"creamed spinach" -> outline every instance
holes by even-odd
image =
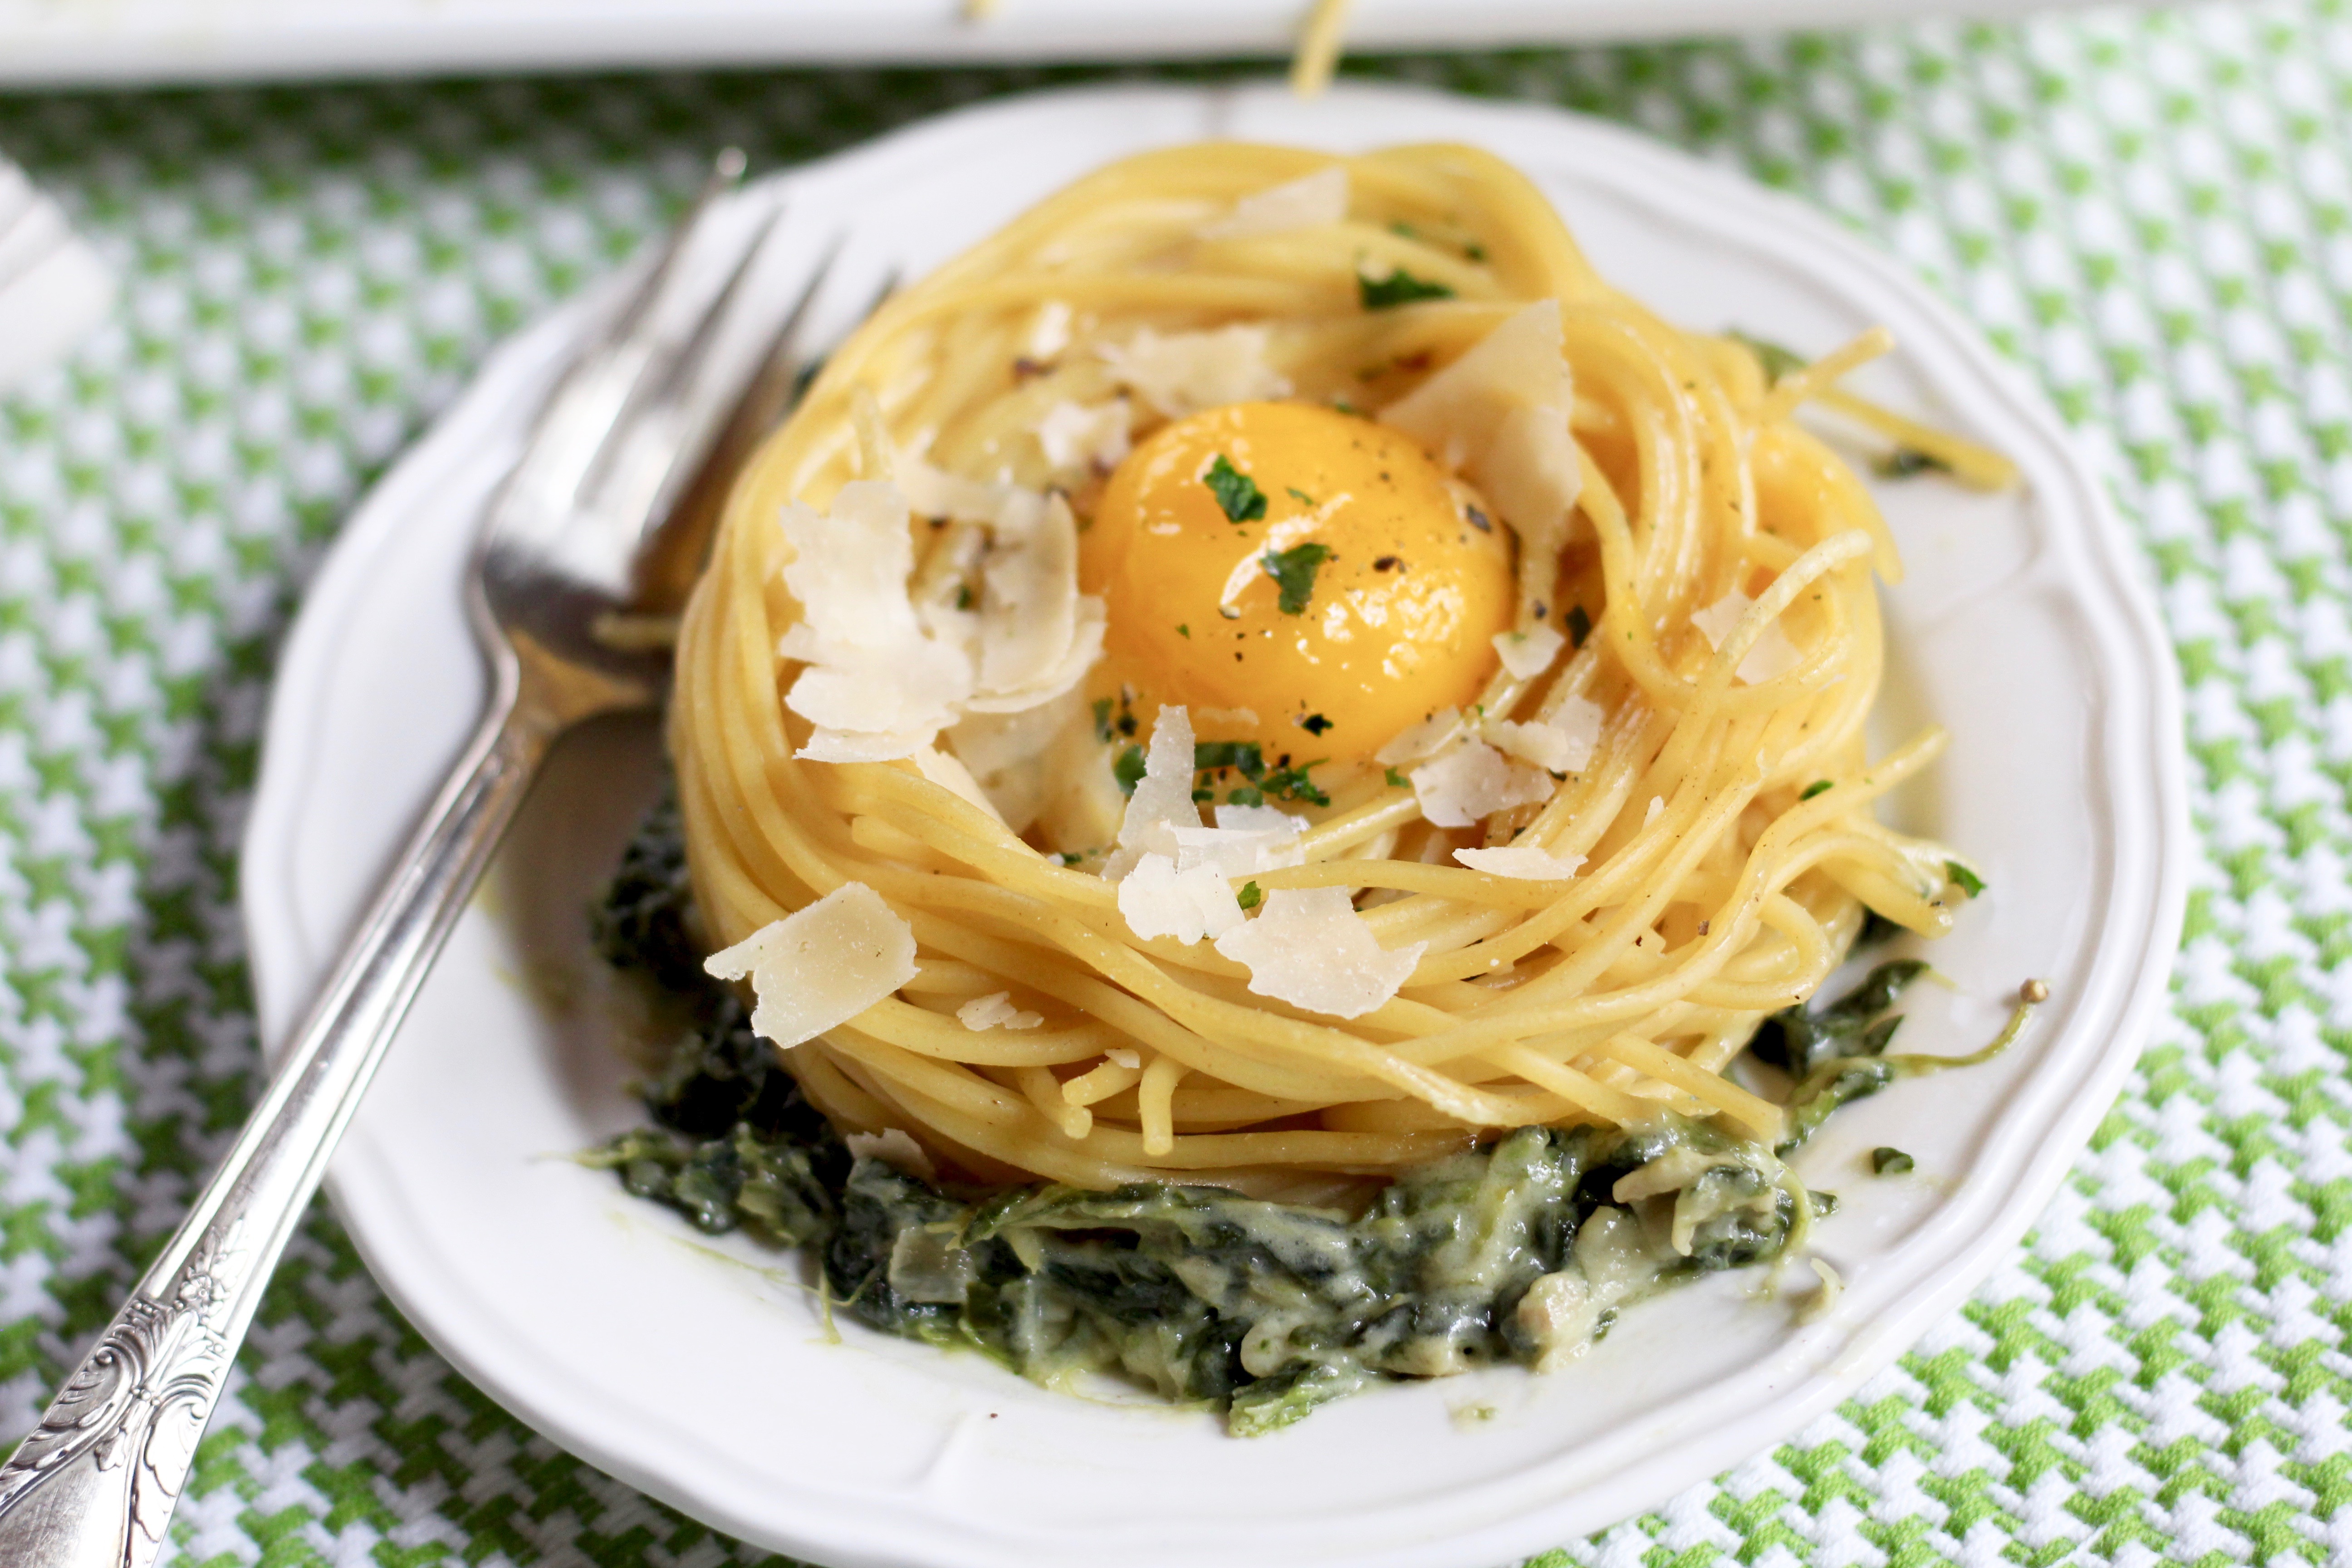
[[[1771,1151],[1672,1114],[1641,1130],[1529,1128],[1404,1173],[1357,1214],[1250,1199],[1214,1186],[1139,1183],[1103,1193],[1052,1184],[971,1193],[922,1179],[878,1157],[856,1158],[755,1036],[735,994],[701,974],[674,805],[650,816],[596,913],[597,945],[607,960],[672,992],[690,1018],[664,1068],[642,1087],[654,1122],[583,1156],[614,1171],[631,1194],[673,1207],[705,1233],[743,1232],[772,1247],[812,1248],[831,1309],[886,1332],[980,1352],[1048,1385],[1096,1372],[1122,1375],[1173,1401],[1223,1409],[1235,1434],[1270,1433],[1323,1403],[1390,1377],[1431,1377],[1498,1363],[1556,1366],[1602,1338],[1624,1305],[1684,1279],[1775,1258],[1832,1199],[1804,1190],[1780,1162],[1835,1107],[1920,1068],[1882,1054],[1896,1020],[1885,1016],[1920,965],[1882,964],[1857,992],[1817,1014],[1796,1007],[1767,1025],[1759,1045],[1796,1080],[1791,1142]]]

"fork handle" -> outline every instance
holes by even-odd
[[[534,703],[518,703],[514,665],[501,660],[498,697],[421,826],[411,837],[233,1148],[139,1287],[0,1471],[0,1563],[14,1568],[148,1568],[157,1556],[197,1446],[267,1283],[366,1086],[543,760],[558,726]]]

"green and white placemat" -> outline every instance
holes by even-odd
[[[1796,193],[1906,258],[2038,377],[2099,461],[2142,544],[2187,676],[2195,814],[2205,848],[2168,1017],[2076,1171],[2016,1258],[1910,1354],[1795,1440],[1636,1521],[1538,1560],[1636,1568],[2352,1562],[2352,6],[2306,2],[1712,44],[1363,62],[1363,70],[1605,114]],[[810,157],[934,110],[1087,72],[803,73],[0,99],[0,146],[59,194],[125,279],[115,321],[73,361],[0,405],[0,1434],[20,1434],[168,1230],[256,1094],[256,1047],[236,907],[235,860],[276,647],[309,574],[353,500],[453,395],[495,339],[607,267],[676,211],[711,147],[734,141],[767,165]],[[177,1564],[710,1564],[769,1561],[593,1472],[492,1406],[400,1321],[322,1207],[301,1232],[264,1307],[173,1527]]]

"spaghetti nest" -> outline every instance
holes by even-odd
[[[712,946],[730,944],[852,882],[870,887],[913,931],[917,973],[894,994],[784,1058],[812,1100],[848,1131],[906,1131],[947,1165],[980,1181],[1210,1181],[1264,1196],[1314,1196],[1528,1124],[1638,1124],[1673,1110],[1769,1145],[1782,1136],[1782,1110],[1723,1076],[1766,1015],[1811,996],[1873,910],[1923,935],[1948,929],[1955,861],[1874,821],[1871,803],[1933,759],[1939,731],[1869,763],[1863,735],[1883,668],[1873,577],[1900,571],[1885,522],[1845,462],[1790,417],[1875,343],[1773,379],[1749,346],[1674,329],[1596,277],[1544,196],[1498,160],[1462,146],[1406,147],[1353,158],[1219,143],[1139,155],[1084,179],[884,305],[842,346],[738,481],[682,632],[670,731],[696,897]],[[1045,489],[1056,482],[1035,432],[1057,405],[1097,406],[1121,394],[1118,344],[1242,324],[1263,329],[1263,359],[1298,401],[1377,414],[1457,360],[1530,301],[1555,300],[1570,384],[1574,509],[1563,531],[1515,520],[1519,628],[1561,627],[1575,644],[1525,679],[1496,661],[1463,723],[1549,720],[1583,702],[1602,715],[1591,755],[1549,791],[1462,829],[1433,826],[1409,777],[1379,765],[1331,776],[1298,841],[1299,863],[1253,874],[1257,891],[1343,888],[1383,950],[1422,949],[1392,996],[1344,1020],[1252,992],[1249,972],[1208,943],[1135,936],[1099,857],[1069,851],[1067,824],[1030,823],[1024,833],[921,759],[824,763],[798,756],[812,726],[784,701],[800,665],[779,651],[803,611],[783,577],[795,554],[777,518],[922,455],[929,472]],[[1347,174],[1344,216],[1252,234],[1217,221],[1250,197],[1337,165]],[[1530,880],[1454,864],[1454,848],[1531,847],[1581,870]],[[1035,1027],[971,1027],[958,1010],[1001,992]],[[913,521],[916,578],[960,535]],[[1081,529],[1102,487],[1064,486]],[[1166,416],[1137,406],[1132,435],[1143,440]],[[1042,317],[1061,341],[1034,353]]]

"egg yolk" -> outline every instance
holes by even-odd
[[[1091,679],[1094,696],[1131,696],[1134,716],[1147,731],[1159,704],[1186,704],[1201,738],[1256,742],[1270,765],[1283,757],[1354,764],[1435,709],[1469,703],[1497,661],[1491,639],[1512,625],[1514,586],[1508,543],[1476,497],[1407,437],[1366,420],[1307,404],[1257,403],[1228,405],[1171,423],[1134,449],[1109,479],[1082,546],[1082,583],[1107,601],[1107,654]]]

